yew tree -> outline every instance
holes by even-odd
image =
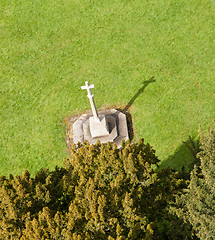
[[[200,135],[201,151],[197,155],[199,162],[191,173],[190,182],[188,188],[183,195],[180,196],[177,200],[177,208],[174,208],[174,210],[179,217],[181,217],[191,224],[196,232],[196,234],[200,239],[204,239],[211,240],[215,239],[215,133],[213,129],[209,129],[209,131],[205,134],[200,131]]]
[[[0,239],[78,239],[115,239],[119,240],[126,239],[191,239],[190,227],[169,214],[167,208],[169,202],[174,200],[174,195],[178,193],[186,184],[179,174],[168,169],[155,172],[152,167],[158,165],[159,161],[150,145],[145,143],[141,138],[137,143],[123,142],[121,150],[109,143],[105,145],[98,142],[93,146],[86,142],[72,146],[70,159],[64,159],[64,168],[57,168],[53,171],[41,170],[32,178],[27,171],[21,176],[0,177]]]

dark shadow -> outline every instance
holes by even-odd
[[[133,125],[132,116],[129,112],[124,110],[126,108],[120,108],[116,107],[115,109],[125,114],[126,115],[128,130],[129,138],[131,141],[134,137],[134,132]]]
[[[196,156],[196,155],[199,151],[199,140],[195,141],[192,140],[190,136],[189,139],[187,141],[183,141],[181,145],[177,148],[175,152],[165,160],[164,160],[160,163],[159,168],[164,168],[168,167],[172,169],[176,170],[180,172],[189,173],[193,169],[194,165],[199,163],[199,159]]]
[[[130,100],[123,110],[123,112],[127,112],[133,103],[137,98],[145,89],[150,83],[156,82],[155,78],[154,77],[154,76],[149,79],[151,80],[145,81],[143,83],[143,85]]]

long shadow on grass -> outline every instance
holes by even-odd
[[[123,110],[123,112],[127,112],[129,108],[130,108],[133,103],[137,98],[145,89],[150,83],[156,82],[155,78],[153,77],[151,77],[150,80],[146,81],[143,82],[143,85],[130,100]]]
[[[183,172],[189,173],[193,168],[194,164],[198,164],[199,161],[196,155],[200,150],[199,149],[199,140],[193,141],[190,136],[189,139],[181,144],[171,156],[170,156],[165,160],[161,162],[160,167],[161,168],[170,167],[170,168],[178,171]]]

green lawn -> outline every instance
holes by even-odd
[[[212,0],[195,0],[185,1],[165,0],[161,1],[155,0],[148,1],[142,0],[131,1],[125,0],[57,0],[53,1],[45,0],[30,1],[22,0],[3,0],[1,4],[0,29],[0,81],[0,127],[1,131],[0,148],[0,175],[10,173],[19,174],[26,168],[32,173],[43,167],[52,169],[56,165],[62,165],[62,161],[67,155],[65,140],[65,127],[63,122],[66,117],[90,108],[86,93],[79,88],[87,80],[95,85],[94,93],[97,107],[109,105],[126,105],[144,84],[153,77],[156,81],[148,85],[132,104],[131,111],[136,135],[136,139],[143,136],[156,150],[157,154],[164,164],[180,169],[183,164],[190,160],[190,155],[181,142],[187,140],[189,135],[196,139],[198,132],[200,124],[205,130],[209,124],[214,125],[214,94],[215,90],[214,77],[214,14],[215,6]]]

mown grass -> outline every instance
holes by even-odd
[[[90,108],[86,93],[79,88],[87,80],[95,85],[94,93],[97,107],[109,105],[126,105],[143,85],[147,81],[154,77],[156,82],[150,83],[132,104],[131,111],[136,134],[136,138],[143,137],[155,148],[160,159],[172,167],[179,168],[190,159],[190,155],[182,145],[182,140],[186,141],[190,134],[195,140],[200,125],[204,128],[213,123],[214,113],[214,30],[214,4],[212,0],[201,1],[199,0],[183,1],[163,0],[142,1],[110,0],[97,1],[83,0],[28,1],[22,0],[2,1],[0,24],[1,49],[0,56],[1,65],[0,126],[1,131],[0,164],[0,174],[20,174],[24,169],[28,169],[32,174],[42,167],[52,168],[56,165],[62,165],[63,158],[67,156],[65,140],[65,127],[63,121],[66,117]]]

